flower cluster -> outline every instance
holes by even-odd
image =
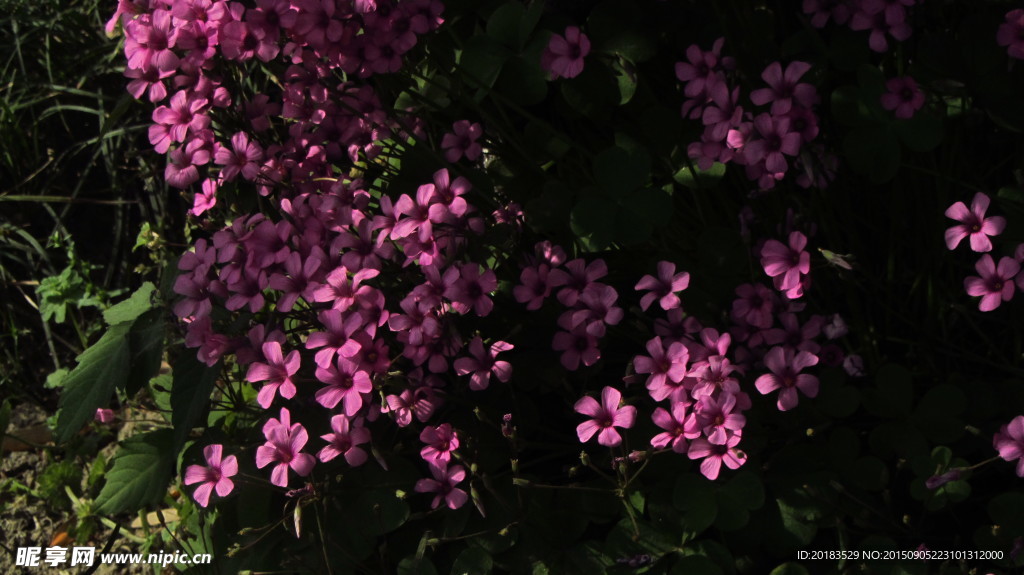
[[[1024,274],[1021,274],[1021,264],[1024,260],[1024,243],[1017,248],[1014,257],[1002,257],[997,264],[990,254],[984,253],[975,264],[979,276],[969,276],[964,281],[965,291],[972,296],[980,296],[979,309],[983,311],[991,311],[999,307],[1003,301],[1009,301],[1019,287],[1024,290]],[[990,237],[1002,234],[1007,221],[1001,216],[985,217],[991,200],[985,193],[977,192],[973,199],[969,210],[963,202],[957,201],[945,211],[946,217],[961,222],[945,231],[945,240],[948,250],[955,250],[964,238],[969,239],[970,249],[975,252],[990,252],[993,248]]]
[[[812,67],[806,62],[792,62],[784,68],[780,62],[772,62],[760,75],[766,86],[748,94],[752,106],[745,109],[740,104],[740,88],[736,79],[730,79],[734,65],[731,59],[720,56],[724,40],[719,38],[710,51],[704,51],[694,44],[687,49],[687,61],[676,63],[676,76],[684,85],[685,101],[682,108],[683,116],[695,120],[699,119],[705,127],[700,141],[689,144],[688,154],[702,170],[707,170],[716,162],[725,163],[734,162],[744,167],[748,178],[756,183],[761,190],[769,190],[784,177],[793,161],[803,172],[798,180],[799,185],[824,187],[829,179],[827,173],[819,173],[815,165],[829,162],[819,154],[801,152],[818,136],[818,118],[812,109],[819,101],[816,87],[801,80]]]
[[[803,0],[803,12],[811,17],[811,24],[817,28],[823,28],[830,19],[837,25],[846,25],[853,31],[869,31],[869,47],[876,52],[886,52],[889,48],[889,38],[902,42],[911,37],[912,29],[908,21],[908,9],[916,4],[916,0]]]

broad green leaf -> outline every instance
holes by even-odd
[[[134,320],[128,335],[128,339],[130,350],[130,369],[125,385],[125,391],[130,398],[140,389],[152,378],[158,374],[163,359],[165,332],[164,311],[160,309],[153,309],[144,313]]]
[[[702,170],[694,164],[692,167],[687,165],[678,170],[674,176],[676,182],[691,189],[706,189],[715,187],[725,174],[726,170],[725,164],[716,162],[707,170]]]
[[[596,197],[586,197],[579,201],[572,211],[570,221],[572,230],[589,250],[598,251],[607,247],[614,237],[616,218],[618,208],[612,201]]]
[[[856,126],[863,123],[866,112],[861,105],[861,93],[860,88],[854,85],[844,85],[833,91],[831,95],[831,108],[833,116],[841,123],[848,126]]]
[[[130,328],[129,324],[120,323],[109,328],[98,342],[84,351],[78,358],[78,366],[66,377],[60,400],[56,431],[56,438],[59,443],[67,442],[84,424],[93,419],[97,408],[104,407],[108,404],[115,389],[124,387],[130,368],[130,346],[127,338]]]
[[[181,449],[193,428],[203,421],[203,416],[210,403],[210,397],[221,371],[221,362],[209,367],[198,360],[193,350],[184,350],[173,367],[173,381],[171,388],[172,425],[174,430],[173,446],[176,452]]]
[[[519,22],[518,36],[518,40],[520,48],[527,44],[542,16],[546,5],[545,2],[536,1],[530,3],[525,13]],[[546,47],[548,38],[547,35],[542,35]]]
[[[489,36],[483,35],[470,37],[462,52],[459,67],[468,84],[472,88],[488,89],[493,86],[498,77],[505,62],[511,54],[509,50]]]
[[[651,164],[651,159],[648,153],[641,149],[631,152],[617,146],[606,149],[595,156],[593,163],[593,172],[595,180],[600,188],[613,197],[618,198],[626,196],[645,185],[650,180]]]
[[[520,42],[520,26],[526,14],[526,10],[520,2],[511,1],[502,5],[495,10],[487,21],[486,28],[487,35],[514,51],[519,51],[523,46]]]
[[[109,308],[103,312],[104,319],[108,325],[113,325],[133,321],[144,313],[153,308],[153,297],[156,292],[156,286],[150,282],[145,282],[142,286],[131,295],[128,299],[117,304]]]
[[[858,486],[868,491],[879,491],[888,485],[889,479],[889,475],[888,468],[882,460],[873,456],[866,456],[858,459],[847,471],[847,476]]]
[[[684,513],[684,528],[694,533],[699,533],[711,525],[715,520],[718,510],[714,490],[711,483],[702,476],[689,474],[678,477],[673,492],[673,503],[676,508]]]
[[[600,118],[619,102],[620,96],[618,82],[611,70],[607,65],[596,63],[586,66],[578,76],[561,81],[561,94],[572,110],[586,116]]]
[[[764,487],[760,479],[755,473],[748,470],[744,470],[736,474],[729,482],[725,484],[724,489],[730,493],[748,510],[755,510],[761,507],[764,503],[765,498]]]
[[[360,526],[360,529],[369,535],[375,536],[391,532],[403,525],[409,517],[409,505],[402,499],[398,498],[394,489],[377,489],[365,492],[351,502],[349,509],[353,522]]]
[[[999,525],[1004,529],[1014,532],[1018,532],[1024,530],[1024,494],[1013,492],[1007,492],[996,496],[988,503],[988,513],[995,525]]]
[[[904,120],[898,120],[894,122],[894,128],[901,141],[910,149],[917,152],[927,152],[933,150],[941,144],[945,133],[942,119],[924,110],[919,110],[912,118]]]
[[[425,558],[408,557],[399,562],[397,569],[398,575],[437,575],[437,571],[433,564]]]
[[[877,415],[894,418],[904,416],[910,413],[913,401],[913,377],[910,371],[901,365],[891,363],[882,366],[875,375],[875,388],[865,390],[865,405],[869,411]]]
[[[172,448],[172,433],[170,429],[161,429],[131,437],[123,442],[114,456],[112,467],[106,474],[106,482],[95,502],[96,509],[99,513],[110,514],[135,511],[161,500],[166,492],[168,483],[172,476],[175,453]]]
[[[494,90],[517,104],[527,106],[536,104],[544,100],[547,94],[548,87],[544,74],[537,61],[532,60],[524,56],[514,56],[506,61],[494,86]]]
[[[490,555],[484,550],[478,547],[470,547],[461,552],[454,562],[451,575],[486,575],[491,572],[493,565],[493,561]]]

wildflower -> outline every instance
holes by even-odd
[[[787,411],[797,406],[799,400],[797,392],[798,388],[805,395],[812,398],[817,396],[819,385],[817,377],[799,372],[818,363],[818,357],[806,351],[801,351],[794,353],[793,349],[774,347],[765,355],[765,364],[772,373],[761,375],[755,382],[755,386],[761,394],[767,394],[777,389],[781,389],[777,402],[777,406],[780,411]]]
[[[985,253],[976,264],[976,269],[981,276],[970,276],[964,280],[964,286],[967,293],[972,296],[981,296],[982,298],[979,303],[979,311],[990,311],[995,309],[1004,301],[1009,301],[1015,293],[1014,279],[1020,270],[1020,264],[1014,259],[1010,257],[1002,257],[997,267],[991,255]]]
[[[368,458],[366,452],[357,446],[369,442],[371,438],[370,431],[363,426],[361,417],[351,420],[345,414],[338,414],[331,417],[331,426],[333,433],[326,434],[320,437],[330,444],[320,450],[317,457],[323,462],[328,462],[342,454],[349,466],[356,467],[363,464]]]
[[[725,444],[719,445],[713,444],[704,438],[697,438],[690,444],[687,454],[690,459],[701,459],[700,470],[705,477],[711,480],[717,479],[723,463],[730,469],[737,469],[745,463],[746,455],[735,447],[741,441],[741,432],[737,432],[730,436]]]
[[[316,378],[327,386],[317,391],[315,395],[316,401],[330,410],[337,406],[339,402],[343,402],[344,414],[350,417],[356,414],[361,408],[363,404],[363,395],[372,392],[372,385],[369,374],[365,371],[358,369],[358,364],[344,357],[338,357],[335,365],[330,365],[326,368],[318,367],[315,372]]]
[[[207,507],[212,492],[216,491],[218,496],[225,497],[233,490],[234,484],[230,478],[238,473],[237,458],[233,455],[223,458],[223,446],[219,444],[205,446],[203,452],[208,466],[192,465],[187,468],[183,481],[185,485],[201,484],[193,494],[194,499],[203,507]]]
[[[650,290],[641,299],[640,306],[645,312],[656,299],[661,308],[666,311],[680,306],[680,300],[676,293],[684,290],[689,286],[690,275],[686,272],[675,273],[676,267],[674,263],[666,261],[661,261],[657,264],[658,276],[644,275],[634,288],[637,290]]]
[[[1014,9],[1005,14],[1005,22],[1000,25],[997,31],[996,40],[999,45],[1007,47],[1009,56],[1018,59],[1024,59],[1024,9]]]
[[[744,416],[733,411],[737,408],[737,397],[729,392],[723,392],[715,398],[711,395],[705,395],[700,398],[694,409],[697,416],[698,425],[709,442],[716,445],[725,445],[731,434],[738,432],[744,427],[746,421]]]
[[[797,156],[803,139],[799,133],[790,130],[790,119],[783,116],[775,116],[767,114],[760,114],[754,120],[754,125],[760,137],[749,141],[743,147],[743,152],[748,168],[764,159],[764,166],[770,174],[784,174],[788,168],[788,164],[784,156]]]
[[[998,451],[1001,458],[1009,462],[1016,461],[1016,474],[1020,477],[1024,478],[1024,415],[1015,417],[1008,425],[1003,425],[1000,430],[994,435],[993,442],[993,447]]]
[[[312,455],[300,452],[308,440],[308,433],[302,425],[297,423],[291,425],[289,411],[285,408],[281,408],[280,420],[272,418],[263,426],[263,432],[267,440],[265,444],[257,448],[256,457],[256,466],[261,469],[272,463],[277,463],[271,473],[271,482],[280,487],[286,487],[288,483],[288,470],[292,468],[299,476],[305,476],[309,474],[315,464],[315,460]]]
[[[618,390],[606,386],[602,391],[600,405],[593,397],[585,396],[576,402],[574,410],[580,413],[594,418],[578,425],[577,430],[578,437],[581,443],[589,441],[594,435],[598,433],[598,443],[610,447],[614,447],[621,444],[622,439],[616,427],[627,429],[633,426],[636,416],[636,408],[632,406],[620,406],[621,394]]]
[[[925,96],[912,77],[906,76],[889,79],[886,83],[887,92],[880,97],[881,103],[886,110],[893,111],[896,118],[903,119],[910,119],[917,110],[924,106]]]
[[[553,80],[561,77],[574,78],[582,72],[584,64],[584,58],[590,53],[590,42],[587,36],[581,32],[577,26],[570,26],[566,28],[564,37],[557,34],[553,34],[541,57],[541,67],[550,73]]]
[[[800,78],[811,68],[810,63],[795,61],[789,64],[783,72],[780,62],[774,62],[765,68],[761,76],[769,87],[755,90],[750,95],[750,99],[754,104],[759,106],[771,103],[770,113],[774,116],[785,114],[790,111],[794,102],[808,108],[814,104],[817,98],[816,90],[811,84],[799,82]]]
[[[775,239],[768,240],[761,249],[761,263],[767,275],[774,278],[775,287],[779,290],[784,292],[788,298],[793,299],[801,297],[803,293],[803,286],[800,276],[808,274],[810,270],[810,255],[805,249],[807,242],[806,236],[799,232],[795,231],[790,233],[788,247]]]
[[[646,386],[653,398],[657,401],[661,401],[676,391],[688,372],[687,363],[689,359],[689,353],[686,347],[680,342],[674,342],[665,347],[660,337],[655,337],[647,342],[646,347],[649,356],[636,356],[633,361],[636,372],[640,374],[650,374],[647,379]]]
[[[265,409],[269,408],[275,396],[279,390],[282,397],[288,399],[294,397],[296,388],[291,378],[299,369],[301,360],[298,350],[293,350],[285,359],[280,343],[275,341],[269,341],[262,344],[262,350],[267,363],[255,362],[249,366],[245,379],[251,383],[266,382],[260,390],[257,399],[259,405]]]
[[[419,437],[426,445],[421,451],[421,457],[429,463],[434,464],[438,462],[449,462],[453,451],[459,447],[460,443],[458,435],[449,423],[444,423],[436,427],[425,426]]]
[[[989,197],[981,192],[977,192],[974,197],[970,209],[961,201],[956,202],[945,211],[945,217],[959,221],[961,224],[948,228],[945,233],[945,239],[948,250],[954,250],[965,237],[970,237],[971,249],[976,252],[988,252],[992,250],[992,244],[988,236],[999,235],[1005,229],[1006,221],[1002,216],[984,217],[990,203]]]
[[[482,155],[482,146],[477,141],[482,134],[482,126],[478,123],[471,123],[467,120],[461,120],[453,123],[453,132],[445,134],[442,139],[441,146],[445,153],[445,160],[454,163],[464,156],[471,162],[475,162]]]
[[[655,424],[665,431],[650,439],[652,447],[659,449],[671,446],[675,453],[684,453],[688,450],[687,436],[688,432],[685,425],[687,418],[687,404],[683,402],[674,402],[671,406],[671,412],[660,407],[655,409],[652,414],[652,419]]]
[[[505,383],[510,379],[512,372],[512,365],[506,361],[500,361],[496,359],[498,353],[509,351],[513,349],[513,345],[503,341],[494,342],[486,351],[481,337],[477,336],[470,342],[469,351],[472,357],[465,357],[455,360],[454,369],[458,375],[470,375],[470,390],[482,390],[487,388],[492,374]]]
[[[430,469],[433,479],[425,478],[417,481],[413,491],[420,493],[437,493],[431,505],[432,510],[438,508],[443,500],[451,510],[460,508],[468,499],[468,494],[455,486],[464,480],[466,475],[465,469],[461,466],[457,465],[449,468],[446,462],[439,462],[430,465]]]

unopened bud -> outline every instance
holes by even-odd
[[[954,468],[942,474],[929,477],[925,482],[926,489],[935,490],[949,482],[957,480],[961,478],[962,472],[961,468]]]

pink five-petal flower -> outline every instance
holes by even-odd
[[[647,342],[646,347],[649,356],[636,356],[633,361],[635,370],[639,374],[650,374],[647,379],[646,386],[653,398],[657,401],[664,400],[676,390],[688,372],[687,363],[689,359],[689,351],[682,342],[671,342],[666,348],[662,341],[661,337],[655,337]]]
[[[192,465],[186,469],[184,480],[185,485],[201,483],[192,496],[203,507],[207,507],[212,492],[216,492],[218,496],[225,497],[233,490],[234,484],[230,478],[238,473],[237,458],[233,455],[223,458],[223,446],[219,444],[205,446],[203,452],[208,466]]]
[[[441,462],[449,463],[453,451],[459,447],[460,443],[458,435],[449,423],[444,423],[436,427],[426,426],[420,435],[420,440],[427,445],[421,449],[421,456],[427,463],[434,464]]]
[[[587,36],[581,32],[577,26],[570,26],[566,28],[564,37],[557,34],[553,34],[541,57],[541,67],[552,75],[553,80],[561,77],[574,78],[582,72],[584,65],[584,58],[590,53],[590,42]]]
[[[881,103],[886,110],[893,111],[896,118],[903,119],[910,119],[925,103],[925,96],[918,86],[914,79],[909,76],[890,78],[886,83],[887,92],[880,97]]]
[[[444,151],[446,161],[454,163],[464,156],[471,162],[476,161],[482,154],[482,145],[476,141],[482,136],[482,126],[478,123],[471,123],[467,120],[460,120],[453,123],[453,132],[445,134],[442,139],[441,146]]]
[[[737,432],[729,437],[725,445],[714,445],[704,438],[697,438],[690,444],[687,454],[690,459],[703,459],[700,465],[700,472],[711,481],[717,479],[723,463],[730,469],[737,469],[746,462],[746,455],[734,447],[741,441],[741,433]]]
[[[294,350],[284,358],[280,342],[269,341],[262,344],[263,354],[267,362],[255,362],[250,365],[246,375],[246,380],[252,383],[266,382],[260,390],[257,398],[259,405],[265,409],[269,408],[279,389],[281,396],[287,399],[294,397],[296,389],[291,377],[299,370],[301,359],[298,351]]]
[[[459,508],[468,501],[468,494],[455,486],[465,479],[466,473],[464,468],[458,465],[449,467],[446,462],[438,462],[429,466],[434,479],[425,478],[417,481],[414,490],[419,493],[437,493],[431,505],[432,509],[438,508],[443,500],[451,510]]]
[[[1009,56],[1018,59],[1024,59],[1024,10],[1020,9],[1015,9],[1005,13],[1005,22],[999,26],[996,37],[997,43],[1001,46],[1007,47]]]
[[[513,345],[503,341],[498,341],[492,344],[489,349],[485,349],[482,339],[478,336],[470,342],[469,351],[472,357],[465,357],[457,359],[454,363],[454,369],[458,375],[470,375],[470,389],[476,391],[488,388],[490,376],[494,375],[502,382],[507,382],[512,375],[512,365],[506,361],[500,361],[496,359],[498,353],[513,350]]]
[[[331,426],[333,433],[326,434],[320,437],[329,443],[321,449],[317,457],[324,463],[332,460],[342,454],[349,466],[356,467],[361,465],[368,459],[367,452],[356,446],[370,442],[371,436],[370,431],[364,427],[362,417],[351,420],[345,414],[338,414],[331,417]]]
[[[581,443],[589,441],[594,435],[598,433],[598,443],[608,447],[614,447],[619,445],[622,439],[616,427],[627,429],[633,427],[636,416],[636,408],[632,406],[620,406],[621,393],[614,388],[606,386],[602,391],[600,405],[593,397],[585,396],[576,402],[573,409],[579,413],[592,417],[592,419],[578,425],[577,430],[578,437]]]
[[[810,63],[795,61],[789,64],[783,72],[780,62],[773,62],[763,72],[761,77],[770,87],[754,90],[750,95],[751,101],[756,105],[760,106],[771,102],[771,115],[776,116],[788,113],[792,107],[794,101],[800,105],[809,108],[814,104],[817,97],[816,90],[812,85],[798,81],[811,67]]]
[[[641,307],[645,312],[656,299],[664,311],[680,307],[680,301],[676,293],[684,290],[689,286],[690,275],[686,272],[675,273],[676,266],[673,262],[661,261],[657,264],[658,276],[644,275],[634,288],[638,290],[651,290],[641,298]]]
[[[1016,461],[1016,473],[1019,477],[1024,478],[1024,415],[1015,417],[1008,425],[1003,425],[1000,430],[993,436],[993,447],[998,451],[1001,458],[1009,462]]]
[[[688,445],[685,435],[685,422],[687,418],[687,404],[683,402],[676,402],[671,405],[671,412],[660,407],[655,409],[652,414],[652,419],[655,424],[665,431],[657,435],[651,439],[651,445],[658,450],[669,446],[677,453],[686,453]]]
[[[372,390],[372,384],[369,374],[365,371],[360,369],[357,363],[347,358],[339,356],[335,365],[330,365],[326,368],[317,367],[315,374],[316,378],[327,386],[317,391],[315,395],[316,401],[326,408],[332,409],[342,402],[344,414],[352,418],[363,406],[363,394],[369,394]]]
[[[807,242],[806,236],[800,232],[795,231],[790,233],[788,246],[774,239],[768,240],[761,249],[761,263],[767,275],[774,278],[776,288],[785,292],[790,299],[794,299],[802,295],[801,275],[807,275],[810,270],[810,255],[805,249]]]
[[[945,231],[945,240],[948,249],[954,250],[965,237],[970,237],[971,249],[976,252],[987,252],[992,250],[992,244],[988,236],[1000,235],[1005,227],[1006,221],[1002,216],[984,217],[990,203],[990,199],[985,193],[977,192],[974,197],[969,211],[964,203],[959,201],[950,206],[945,213],[946,217],[962,223],[949,228]]]
[[[292,468],[299,476],[307,476],[315,465],[315,459],[312,455],[300,452],[308,440],[308,433],[300,423],[290,424],[290,412],[285,408],[281,408],[280,420],[272,418],[264,425],[263,430],[267,443],[257,448],[256,457],[257,468],[262,468],[272,463],[276,463],[271,475],[271,482],[280,487],[288,487],[288,470]]]
[[[1014,280],[1020,270],[1020,264],[1014,259],[1010,257],[1002,257],[997,266],[990,254],[984,254],[976,264],[976,269],[981,276],[971,276],[965,279],[964,286],[967,293],[972,296],[982,296],[979,305],[979,311],[990,311],[995,309],[1004,301],[1010,301],[1016,289]]]
[[[803,369],[818,364],[818,357],[804,350],[794,354],[793,350],[778,346],[773,348],[765,355],[765,364],[772,373],[761,375],[755,382],[755,386],[761,394],[767,394],[777,389],[781,389],[777,402],[777,406],[780,411],[787,411],[797,406],[799,401],[797,390],[812,398],[817,396],[819,385],[817,377],[807,374],[800,373]]]

